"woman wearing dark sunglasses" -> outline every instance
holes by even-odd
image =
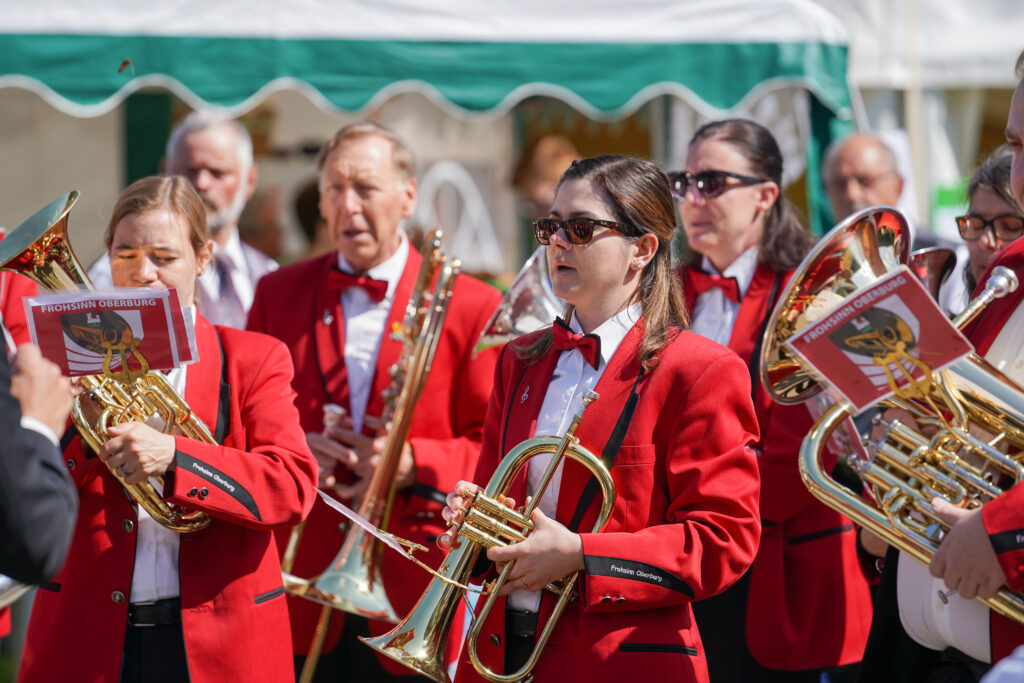
[[[758,461],[762,484],[760,507],[763,529],[758,555],[747,576],[724,594],[694,606],[698,625],[704,638],[712,681],[816,681],[824,669],[842,677],[837,669],[860,661],[871,620],[871,604],[867,578],[859,563],[855,530],[848,519],[815,500],[802,483],[797,466],[798,448],[814,422],[806,407],[774,405],[760,382],[758,367],[761,340],[770,314],[788,279],[814,241],[801,223],[795,208],[781,193],[783,159],[772,133],[755,122],[735,119],[712,122],[700,128],[689,143],[685,170],[670,175],[691,254],[681,274],[692,321],[690,329],[732,348],[748,363],[762,439]]]
[[[501,352],[474,482],[487,483],[503,455],[530,436],[563,435],[589,389],[598,394],[576,432],[581,444],[608,464],[617,493],[610,521],[602,533],[591,533],[602,497],[587,495],[589,473],[573,463],[563,465],[534,515],[535,531],[525,542],[487,552],[492,561],[518,560],[477,644],[482,659],[493,671],[517,671],[534,646],[535,634],[548,620],[556,597],[542,587],[579,570],[579,594],[559,620],[534,672],[537,683],[583,680],[707,681],[705,661],[689,603],[718,593],[738,578],[754,556],[758,531],[756,461],[750,448],[757,430],[746,368],[733,352],[685,330],[683,298],[669,259],[677,221],[667,176],[650,162],[615,155],[576,161],[562,177],[549,218],[535,221],[536,237],[546,246],[553,291],[568,303],[563,321],[510,343]],[[508,494],[518,502],[533,494],[547,463],[535,458]],[[462,481],[448,499],[445,518],[460,517],[475,485]],[[481,680],[463,655],[456,682]]]

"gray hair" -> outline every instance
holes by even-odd
[[[835,159],[845,144],[856,137],[866,138],[874,143],[882,153],[885,163],[891,171],[898,172],[898,162],[895,154],[891,147],[879,136],[868,132],[857,132],[833,142],[826,148],[822,165],[822,174],[824,178],[828,178]]]
[[[1015,66],[1015,74],[1020,82],[1024,83],[1024,51],[1023,49],[1018,57]]]
[[[167,142],[165,150],[165,158],[169,167],[179,145],[185,136],[190,134],[224,127],[229,128],[235,133],[236,145],[236,158],[243,176],[252,168],[254,161],[253,144],[249,132],[239,121],[215,109],[193,111],[183,119],[173,128]]]

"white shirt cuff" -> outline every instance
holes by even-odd
[[[55,446],[59,448],[60,444],[59,440],[55,433],[46,425],[38,419],[28,416],[22,415],[20,424],[22,428],[34,431],[44,436]]]

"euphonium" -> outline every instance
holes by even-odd
[[[533,528],[532,513],[539,504],[555,471],[565,458],[570,458],[589,469],[602,488],[603,502],[592,532],[601,532],[611,515],[616,495],[612,476],[599,458],[580,445],[575,433],[588,404],[599,397],[593,392],[587,392],[581,409],[562,438],[538,437],[522,442],[504,457],[486,487],[474,496],[457,530],[457,537],[452,550],[408,616],[389,633],[377,637],[360,639],[379,652],[440,683],[450,683],[444,663],[445,644],[455,615],[479,553],[487,548],[507,545],[524,540]],[[559,617],[574,594],[577,572],[564,578],[558,586],[547,587],[560,595],[551,616],[538,636],[533,652],[519,671],[506,674],[495,673],[479,660],[476,645],[480,632],[509,574],[515,565],[515,561],[507,563],[498,578],[490,585],[488,598],[469,631],[466,646],[471,662],[478,673],[486,679],[502,683],[510,683],[526,677],[535,667]],[[521,511],[511,510],[501,500],[531,458],[550,453],[551,459],[528,505]]]
[[[97,451],[109,437],[107,430],[110,426],[133,421],[146,422],[168,433],[181,434],[192,439],[214,443],[209,430],[159,373],[149,372],[129,384],[101,375],[79,377],[77,381],[84,391],[74,400],[72,419],[81,436],[92,449]],[[0,243],[0,268],[25,275],[47,289],[93,289],[91,282],[71,249],[67,234],[67,223],[70,210],[78,197],[78,192],[73,191],[52,202],[24,222]],[[111,470],[135,500],[159,523],[170,530],[183,533],[199,530],[209,524],[211,518],[204,513],[172,506],[165,502],[149,480],[135,485],[125,485],[119,472]],[[151,477],[162,486],[162,477]]]
[[[401,329],[394,332],[395,337],[404,343],[402,354],[391,370],[392,383],[384,396],[386,406],[384,420],[391,423],[385,446],[367,488],[356,512],[376,527],[386,529],[395,492],[395,477],[411,423],[414,407],[423,390],[440,335],[455,277],[460,267],[459,261],[448,257],[441,249],[441,231],[435,229],[428,236],[421,250],[422,261]],[[307,580],[285,573],[285,586],[289,593],[316,601],[328,606],[370,618],[397,622],[398,618],[388,599],[379,575],[379,556],[382,549],[376,539],[361,528],[351,527],[341,549],[329,568],[317,577]],[[288,565],[295,552],[293,548],[284,560]]]
[[[931,500],[939,496],[958,506],[973,507],[1001,494],[1005,487],[1024,480],[1024,468],[1019,461],[1024,448],[1024,391],[974,353],[944,370],[932,373],[929,392],[887,399],[877,404],[878,409],[898,408],[909,412],[927,435],[895,420],[875,419],[886,435],[877,443],[863,443],[872,449],[848,455],[847,462],[874,496],[874,504],[834,480],[821,464],[828,440],[848,424],[854,408],[844,399],[828,408],[803,441],[798,462],[803,480],[814,496],[927,566],[948,528],[932,511]],[[764,335],[761,363],[762,382],[776,401],[786,404],[802,403],[822,391],[824,380],[799,363],[784,345],[789,338],[833,309],[840,301],[907,262],[909,234],[904,217],[889,207],[874,207],[852,215],[827,234],[801,264],[775,308]],[[993,299],[1015,289],[1016,277],[1006,269],[996,269],[984,293],[953,321],[961,329]],[[1004,587],[994,598],[982,601],[1002,615],[1024,624],[1024,598]]]

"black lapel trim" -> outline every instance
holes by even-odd
[[[76,425],[71,424],[65,431],[60,440],[60,448],[62,453],[67,450],[74,438],[80,434]],[[82,441],[83,450],[87,453],[92,452],[87,443],[83,439]]]
[[[502,460],[507,453],[506,447],[507,431],[515,398],[518,394],[518,390],[530,366],[525,364],[523,370],[517,382],[514,389],[507,402],[507,409],[504,423],[502,431],[502,435],[499,454]],[[499,357],[499,363],[502,361]]]
[[[774,309],[775,300],[782,282],[783,273],[780,271],[777,273],[768,298],[768,309],[762,323],[748,367],[751,383],[751,397],[756,401],[756,392],[758,384],[759,374],[760,356],[763,345],[764,335],[771,318],[770,312]]]
[[[230,426],[230,401],[231,389],[227,374],[227,363],[223,343],[215,326],[214,330],[220,351],[221,363],[221,373],[219,391],[218,411],[215,425],[214,438],[217,444],[223,444]]]
[[[38,584],[38,587],[45,590],[53,592],[61,592],[61,584],[56,582],[50,581],[43,581]]]
[[[692,599],[695,595],[691,587],[684,581],[677,576],[659,567],[647,563],[613,557],[597,556],[584,556],[586,574],[593,576],[606,576],[614,578],[638,581],[658,586],[681,593]]]
[[[630,395],[602,453],[601,460],[609,470],[613,466],[632,420],[639,399],[638,386],[645,373],[645,369],[641,369],[632,387]],[[600,485],[594,477],[590,476],[578,503],[568,527],[573,532],[577,531],[584,515],[598,492]]]
[[[244,507],[248,510],[257,521],[262,521],[254,499],[250,493],[235,480],[223,472],[179,450],[175,455],[176,468],[182,468],[202,478],[223,491],[239,502]]]

